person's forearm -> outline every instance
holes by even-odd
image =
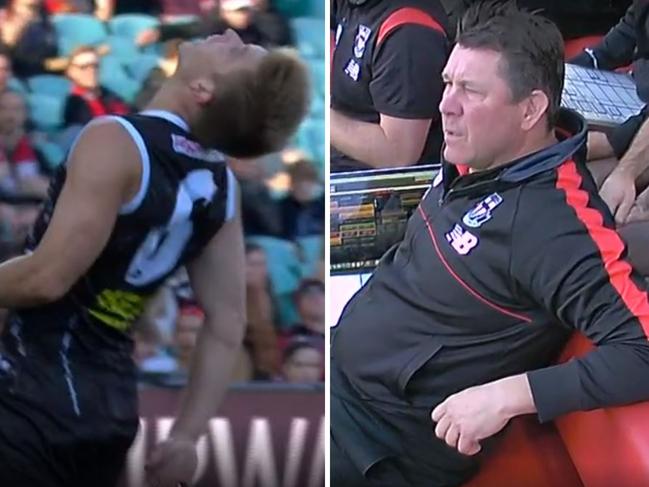
[[[535,413],[537,411],[531,391],[528,379],[526,374],[519,374],[498,380],[493,383],[500,389],[501,397],[503,401],[502,406],[503,410],[508,417],[512,418],[519,415]]]
[[[649,167],[649,118],[641,126],[627,151],[620,160],[616,170],[627,171],[637,180],[642,173]]]
[[[376,168],[395,167],[411,164],[417,161],[407,160],[399,154],[396,145],[390,141],[380,125],[378,124],[354,120],[332,109],[330,123],[331,144],[338,150],[350,157]]]
[[[215,413],[222,402],[230,382],[233,367],[241,348],[242,337],[232,340],[225,340],[214,333],[215,326],[206,321],[197,339],[197,343],[192,360],[189,381],[185,392],[181,409],[170,435],[172,438],[185,439],[196,441],[205,430],[207,422]],[[229,319],[240,319],[240,317],[233,316]],[[241,328],[245,327],[242,322]]]
[[[0,308],[18,308],[35,306],[48,303],[59,297],[59,284],[52,277],[48,277],[48,270],[43,264],[39,264],[33,254],[13,258],[0,265]]]

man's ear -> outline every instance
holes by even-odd
[[[214,81],[210,79],[205,77],[200,77],[189,83],[190,92],[197,103],[202,104],[208,103],[214,96],[216,87]]]
[[[523,117],[521,126],[525,130],[529,130],[536,125],[536,124],[547,111],[549,106],[549,100],[546,94],[541,90],[533,90],[531,94],[523,100]]]

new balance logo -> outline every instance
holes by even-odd
[[[455,224],[452,230],[445,234],[447,240],[458,254],[463,255],[467,255],[479,242],[477,237],[468,231],[463,229],[459,224]]]

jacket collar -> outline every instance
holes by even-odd
[[[558,123],[555,128],[559,142],[531,154],[526,155],[507,164],[484,172],[470,174],[477,181],[484,182],[488,181],[510,183],[518,183],[531,178],[543,172],[557,167],[570,158],[574,158],[580,161],[585,161],[586,151],[587,125],[582,116],[572,110],[560,108]],[[447,162],[442,158],[442,167],[444,184],[446,189],[458,176],[466,174],[465,167],[458,167]]]

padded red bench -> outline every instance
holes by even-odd
[[[561,417],[552,424],[540,425],[532,415],[514,419],[495,449],[487,454],[480,473],[464,487],[636,487],[649,486],[649,402],[627,406],[574,413]],[[561,356],[560,362],[582,355],[592,348],[591,342],[581,335],[574,335]]]

